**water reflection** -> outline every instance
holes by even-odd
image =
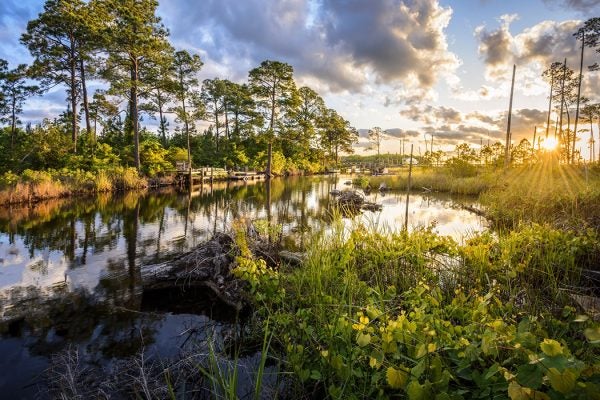
[[[332,190],[350,188],[340,182],[348,179],[330,177],[298,178],[265,182],[231,182],[204,186],[191,193],[170,190],[148,193],[130,193],[72,200],[61,199],[42,203],[32,208],[0,208],[0,352],[8,355],[0,360],[0,368],[7,372],[0,380],[0,389],[24,398],[25,387],[37,382],[49,356],[68,345],[78,345],[90,360],[120,358],[150,349],[157,354],[171,356],[179,351],[185,338],[177,335],[191,326],[210,324],[226,327],[234,316],[224,314],[216,302],[204,293],[188,293],[185,299],[172,299],[164,294],[158,299],[143,293],[142,280],[145,266],[164,262],[208,240],[215,232],[227,229],[235,219],[267,220],[270,224],[281,224],[286,234],[293,233],[286,245],[301,249],[312,231],[326,226],[331,220]],[[453,207],[455,199],[441,196],[411,194],[409,208],[409,226],[435,224],[437,231],[460,238],[464,233],[483,229],[482,220],[477,216]],[[365,212],[356,219],[370,225],[400,230],[404,223],[405,193],[374,193],[367,200],[384,205],[380,212]],[[172,304],[189,304],[188,308],[174,309]],[[21,350],[3,352],[8,348]]]

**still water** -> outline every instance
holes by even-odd
[[[312,232],[326,227],[331,220],[334,198],[330,191],[350,189],[347,177],[279,178],[270,182],[247,182],[207,185],[191,194],[170,189],[165,191],[101,196],[85,199],[48,201],[31,208],[0,208],[0,372],[0,397],[13,398],[46,397],[48,389],[44,383],[54,365],[60,365],[60,357],[76,354],[88,373],[104,374],[118,369],[119,360],[142,355],[148,360],[172,359],[198,350],[194,346],[210,337],[230,335],[234,317],[222,311],[210,297],[202,293],[189,293],[186,298],[152,299],[145,297],[141,285],[142,272],[149,266],[167,261],[209,239],[215,232],[227,230],[235,219],[265,220],[282,226],[288,237],[285,245],[293,250],[302,250]],[[472,199],[429,194],[412,194],[409,203],[409,226],[433,226],[440,234],[452,236],[458,240],[485,228],[485,220],[458,207],[459,203],[472,203]],[[405,225],[406,193],[375,193],[366,196],[368,200],[383,206],[382,211],[366,212],[347,222],[351,224],[359,221],[371,226],[400,229]],[[241,369],[241,380],[251,381],[252,364],[257,362],[256,357],[248,356],[246,369]]]

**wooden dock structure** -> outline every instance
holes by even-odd
[[[244,180],[242,181],[264,179],[266,174],[252,171],[228,171],[224,168],[210,167],[205,167],[190,169],[186,161],[177,163],[176,178],[177,182],[184,184],[195,186],[207,182],[233,180]]]
[[[234,180],[241,180],[245,181],[252,180],[264,179],[266,175],[264,173],[260,173],[251,171],[234,171],[229,173],[229,179]]]

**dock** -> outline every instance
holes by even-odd
[[[180,183],[189,185],[191,180],[192,187],[207,182],[232,180],[239,181],[243,181],[264,179],[266,174],[252,171],[229,171],[223,168],[212,167],[188,168],[187,162],[179,162],[176,167],[176,181]]]
[[[253,172],[249,171],[233,171],[229,173],[229,179],[234,180],[241,180],[245,181],[252,180],[262,179],[266,178],[264,173]]]

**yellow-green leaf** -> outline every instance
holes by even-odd
[[[429,343],[427,346],[427,351],[428,353],[432,353],[436,351],[437,350],[437,346],[436,343]]]
[[[550,400],[549,396],[542,392],[536,391],[530,388],[523,387],[513,380],[509,385],[508,389],[508,393],[511,400]]]
[[[540,345],[540,347],[544,354],[548,356],[555,356],[563,354],[563,349],[561,345],[558,341],[551,339],[544,339],[544,340]]]
[[[427,354],[427,348],[425,344],[420,344],[417,348],[415,355],[415,358],[419,359]]]
[[[407,391],[408,396],[409,400],[424,400],[425,398],[425,391],[423,387],[418,381],[414,380],[408,384]]]
[[[367,333],[364,334],[359,332],[357,335],[357,342],[360,347],[363,347],[367,345],[371,342],[371,335]]]
[[[576,380],[576,374],[572,370],[568,369],[561,373],[555,368],[549,368],[547,375],[546,375],[553,389],[563,394],[567,394],[573,390],[575,386]]]
[[[405,371],[396,369],[392,367],[389,367],[386,372],[387,383],[394,389],[399,389],[404,388],[406,384],[408,379],[408,375]]]
[[[600,326],[596,326],[595,328],[589,328],[584,330],[584,334],[590,343],[600,343]]]
[[[370,357],[369,364],[370,367],[372,368],[376,368],[378,364],[378,362],[376,358],[372,357]]]

